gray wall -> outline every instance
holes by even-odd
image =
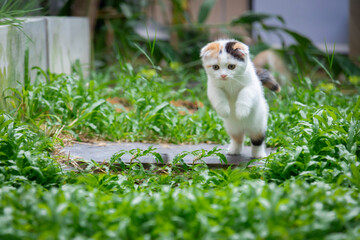
[[[336,50],[342,52],[348,52],[349,34],[349,0],[300,0],[296,1],[292,0],[253,0],[253,10],[256,12],[268,13],[281,15],[285,20],[288,28],[298,32],[310,38],[314,43],[322,48],[326,39],[328,48],[332,47],[336,41]],[[266,41],[276,45],[280,43],[277,37],[273,35],[264,35]],[[286,37],[286,43],[293,43],[291,37]],[[269,21],[272,23],[278,23],[275,21]]]
[[[77,17],[35,17],[31,18],[26,18],[22,26],[22,30],[13,26],[0,26],[0,110],[3,106],[3,97],[8,95],[11,91],[3,92],[9,88],[19,87],[24,84],[25,68],[29,71],[30,80],[34,81],[37,71],[31,69],[36,66],[41,67],[44,71],[49,70],[54,73],[71,73],[71,67],[77,60],[82,65],[85,77],[88,73],[90,62],[90,38],[89,23],[87,18]],[[26,55],[28,58],[28,64],[25,64]]]

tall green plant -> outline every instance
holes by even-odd
[[[39,10],[41,9],[37,7],[37,1],[35,0],[24,1],[22,0],[4,0],[0,2],[0,25],[11,25],[16,27],[21,28],[21,23],[25,20],[21,19],[17,19],[26,16]]]

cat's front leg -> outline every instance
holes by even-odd
[[[211,103],[211,104],[217,113],[223,118],[228,118],[230,115],[230,107],[229,102],[226,95],[224,91],[218,88],[213,87],[209,87],[208,90],[208,97]]]
[[[243,148],[244,143],[244,133],[237,134],[229,133],[230,137],[231,137],[231,141],[228,148],[227,154],[232,155],[239,155],[241,152]]]
[[[235,110],[236,118],[238,119],[242,119],[248,117],[251,111],[251,109],[254,103],[255,97],[255,95],[251,88],[245,88],[239,92],[236,102],[235,106]]]
[[[218,107],[214,107],[216,111],[219,115],[221,117],[226,119],[227,118],[230,116],[230,108],[228,104],[224,101],[225,102],[219,102],[217,106]]]

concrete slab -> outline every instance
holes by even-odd
[[[26,66],[28,69],[30,79],[33,83],[37,72],[35,70],[31,70],[32,67],[37,66],[44,69],[47,69],[47,62],[46,55],[47,57],[46,40],[46,23],[44,19],[36,18],[28,19],[23,23],[22,31],[20,28],[13,26],[0,26],[0,94],[2,94],[4,90],[10,87],[12,88],[24,83],[25,71]],[[25,60],[27,55],[29,59]],[[28,64],[24,63],[28,60]]]
[[[60,151],[64,154],[67,155],[72,159],[80,159],[86,161],[94,160],[96,162],[109,162],[113,155],[123,150],[128,151],[135,149],[145,150],[151,147],[156,148],[155,152],[160,154],[163,160],[163,163],[157,162],[153,155],[149,154],[138,158],[134,160],[132,155],[127,152],[121,158],[122,161],[127,164],[131,162],[139,161],[144,164],[156,164],[163,165],[172,163],[177,155],[188,151],[188,154],[182,158],[184,162],[189,165],[205,162],[209,167],[226,167],[231,165],[236,166],[245,166],[251,159],[251,147],[245,146],[242,154],[234,156],[225,154],[227,146],[212,144],[182,145],[166,144],[134,143],[121,143],[107,142],[105,143],[96,144],[86,143],[75,143],[70,146],[65,147]],[[214,155],[200,159],[198,158],[202,150],[209,151],[214,149],[215,147],[220,149],[220,153],[224,154],[227,160],[227,164],[221,161],[218,156]],[[255,165],[261,164],[260,161],[252,164]],[[267,149],[268,155],[271,151],[271,149]]]
[[[37,66],[44,70],[50,69],[51,72],[71,74],[71,67],[78,59],[83,69],[84,76],[88,76],[90,64],[90,32],[88,19],[84,17],[31,17],[29,18],[23,18],[22,28],[6,25],[0,27],[0,108],[4,108],[3,95],[3,91],[9,87],[13,88],[24,84],[25,71],[25,67],[28,67],[30,81],[34,82],[37,72],[36,70],[31,70],[33,66]]]
[[[50,71],[56,73],[63,73],[67,74],[71,73],[71,67],[78,59],[82,66],[85,75],[88,75],[90,64],[90,28],[88,19],[84,17],[46,17],[47,24],[49,67]]]

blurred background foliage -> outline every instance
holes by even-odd
[[[146,59],[144,55],[151,58],[155,65],[165,66],[174,62],[180,62],[187,67],[200,67],[199,50],[203,45],[219,36],[233,37],[250,44],[253,56],[271,47],[262,41],[261,31],[276,33],[281,40],[281,33],[288,34],[295,40],[295,44],[287,45],[282,41],[282,48],[276,50],[284,59],[292,73],[298,74],[295,69],[301,69],[303,75],[318,70],[324,73],[329,72],[333,78],[339,78],[340,73],[346,76],[360,75],[359,67],[342,54],[333,52],[323,52],[314,45],[309,38],[286,27],[286,23],[282,16],[250,12],[235,17],[232,21],[221,24],[210,25],[205,23],[215,4],[216,0],[203,0],[196,16],[190,12],[190,0],[174,0],[170,1],[154,0],[139,0],[135,1],[125,0],[120,1],[106,0],[81,1],[88,3],[80,6],[77,0],[68,0],[59,11],[59,15],[72,15],[87,14],[95,24],[93,25],[95,58],[97,67],[104,67],[117,61],[121,58],[125,61],[130,61],[134,64],[141,63],[141,59]],[[163,14],[172,15],[164,26],[150,18],[148,9],[155,4],[160,5]],[[275,26],[265,23],[270,19],[277,19],[280,25]],[[237,28],[245,29],[246,35],[239,35]],[[91,8],[97,7],[97,14],[89,14]],[[74,9],[82,7],[86,10]]]
[[[27,15],[88,16],[93,39],[93,57],[95,70],[106,69],[119,63],[123,64],[129,62],[135,67],[141,67],[151,64],[154,69],[170,69],[178,68],[194,70],[200,67],[199,50],[204,44],[221,36],[232,37],[249,44],[253,57],[265,50],[272,48],[262,40],[261,32],[273,32],[282,40],[282,34],[288,34],[295,40],[295,44],[287,45],[283,40],[281,48],[272,50],[282,57],[293,77],[298,78],[299,74],[304,75],[319,76],[323,79],[330,78],[334,84],[345,85],[350,84],[348,80],[360,75],[359,64],[351,61],[346,55],[334,52],[322,51],[313,44],[310,39],[299,33],[287,28],[285,20],[281,16],[251,12],[247,12],[235,17],[232,21],[219,24],[206,24],[206,21],[215,5],[216,0],[202,0],[198,13],[194,15],[190,10],[190,0],[174,0],[170,1],[158,0],[64,0],[39,0],[35,1],[4,1],[0,7],[0,18],[2,18],[2,24],[17,23],[16,17]],[[159,5],[162,13],[167,20],[165,24],[157,22],[149,16],[149,11],[155,4]],[[274,26],[267,23],[268,19],[275,19],[281,24]],[[239,34],[238,29],[245,30],[245,34]]]

